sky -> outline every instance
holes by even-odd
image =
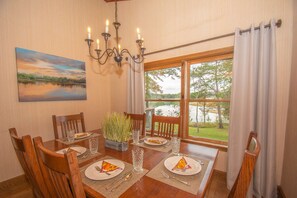
[[[158,84],[163,88],[163,94],[173,94],[180,93],[181,91],[181,83],[180,78],[174,80],[170,77],[164,78],[163,76],[163,82],[159,80],[157,80]]]
[[[30,50],[21,48],[16,48],[17,67],[19,73],[35,74],[56,77],[65,77],[75,79],[85,78],[85,63],[81,61],[74,60],[57,56],[45,54],[43,53]]]

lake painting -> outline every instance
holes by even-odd
[[[21,48],[16,48],[17,79],[18,80],[19,100],[20,102],[43,101],[79,100],[86,100],[86,83],[85,62],[74,60],[57,56],[45,54],[43,53]]]

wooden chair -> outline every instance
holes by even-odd
[[[32,142],[30,135],[27,135],[22,137],[18,137],[17,132],[15,128],[10,128],[9,131],[13,146],[19,161],[25,173],[25,175],[28,181],[31,185],[33,189],[34,196],[37,197],[50,197],[49,192],[44,183],[45,182],[41,172],[41,170],[37,160],[35,151]]]
[[[50,192],[52,198],[53,197],[69,198],[76,197],[74,198],[86,197],[83,186],[77,159],[76,153],[73,151],[68,152],[63,155],[62,154],[58,154],[45,148],[42,141],[41,137],[37,137],[33,139],[35,147],[37,156],[41,169],[43,175],[45,179],[45,183]]]
[[[78,114],[61,116],[52,115],[54,116],[52,116],[55,139],[58,139],[59,137],[59,133],[61,133],[61,137],[64,138],[68,136],[66,134],[67,130],[75,130],[75,133],[84,132],[86,131],[85,126],[84,118],[84,114],[82,113]],[[79,126],[79,125],[81,125],[81,131]],[[60,129],[60,130],[58,129],[59,127]]]
[[[145,136],[146,122],[146,115],[145,113],[141,114],[129,114],[125,112],[123,113],[132,120],[132,129],[134,130],[138,130],[142,133],[139,135]]]
[[[242,164],[241,168],[233,186],[230,192],[228,197],[231,198],[239,198],[246,197],[250,183],[253,173],[256,162],[261,148],[260,149],[260,144],[256,137],[258,136],[255,132],[251,132],[249,136],[249,137]]]
[[[180,128],[181,118],[179,117],[172,117],[160,116],[156,116],[154,113],[152,116],[152,123],[151,132],[151,136],[158,136],[163,137],[168,139],[172,137],[172,136],[176,136],[180,137]]]

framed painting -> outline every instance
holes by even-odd
[[[16,48],[16,54],[17,76],[18,86],[19,102],[45,101],[79,100],[86,100],[86,79],[85,62],[42,53],[22,48]]]

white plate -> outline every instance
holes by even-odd
[[[107,175],[107,174],[103,172],[101,174],[97,169],[96,171],[95,166],[99,166],[101,168],[103,160],[96,162],[89,166],[85,171],[85,176],[90,179],[95,180],[104,180],[112,178],[118,175],[124,170],[125,166],[125,165],[122,161],[114,159],[107,159],[103,161],[106,161],[110,163],[119,167],[121,168],[113,171],[109,171],[110,175]]]
[[[164,165],[168,171],[181,175],[192,175],[196,174],[200,172],[202,167],[201,167],[200,163],[193,159],[188,157],[184,157],[187,162],[187,163],[191,168],[184,170],[179,170],[173,169],[179,161],[183,156],[174,156],[168,158],[164,161]]]
[[[72,146],[69,148],[73,150],[76,151],[77,155],[78,156],[86,152],[87,149],[85,147],[77,146]],[[68,148],[64,148],[66,149],[62,149],[55,152],[59,154],[64,154],[68,149]]]
[[[80,139],[88,137],[91,135],[92,135],[92,133],[84,132],[80,132],[82,133],[77,133],[73,136],[76,136],[73,138],[77,139]]]
[[[149,138],[145,138],[144,143],[148,144],[149,145],[157,146],[164,145],[167,143],[167,140],[163,138],[159,137],[147,137]],[[160,143],[156,143],[149,141],[151,140],[155,140],[163,142],[159,144]]]

